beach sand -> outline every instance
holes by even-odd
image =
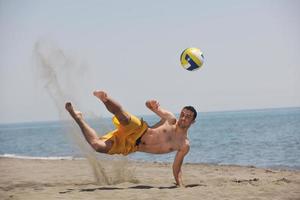
[[[28,199],[32,200],[37,199],[129,199],[137,199],[141,200],[146,199],[205,199],[209,200],[216,199],[273,199],[283,200],[286,199],[293,200],[300,199],[300,171],[279,170],[263,169],[252,167],[208,165],[206,164],[183,164],[183,177],[185,188],[175,188],[172,172],[172,165],[169,163],[163,163],[129,162],[129,168],[134,168],[136,181],[127,182],[111,185],[99,185],[95,183],[95,178],[91,168],[86,160],[38,160],[7,158],[0,158],[0,199]],[[105,161],[109,165],[113,161]]]

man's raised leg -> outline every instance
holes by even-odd
[[[93,92],[94,96],[95,96],[103,102],[106,107],[108,111],[115,115],[116,117],[122,125],[128,125],[130,121],[130,116],[122,109],[121,105],[107,95],[107,93],[103,91],[98,90]]]
[[[66,110],[69,112],[72,117],[76,122],[79,126],[84,136],[87,141],[92,147],[94,149],[99,152],[103,153],[107,153],[108,151],[111,147],[109,147],[110,145],[100,140],[95,130],[90,127],[84,120],[81,112],[77,111],[75,111],[71,103],[69,102],[68,101],[65,105]]]

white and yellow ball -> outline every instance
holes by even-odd
[[[180,57],[180,61],[183,68],[190,71],[193,71],[198,69],[201,68],[204,62],[204,57],[202,51],[198,48],[186,48],[182,53]]]

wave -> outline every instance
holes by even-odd
[[[81,158],[69,156],[56,156],[42,157],[26,156],[22,155],[10,154],[2,154],[4,155],[0,155],[0,158],[12,158],[23,159],[40,160],[81,160],[85,158]]]

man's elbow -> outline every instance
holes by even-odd
[[[190,150],[190,146],[191,145],[187,144],[183,146],[181,150],[184,155],[186,155],[189,151]]]

